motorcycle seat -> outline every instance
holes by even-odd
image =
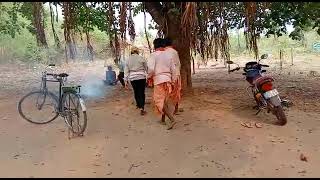
[[[271,82],[274,81],[273,77],[266,75],[265,76],[261,76],[253,80],[253,84],[261,85],[267,82]]]

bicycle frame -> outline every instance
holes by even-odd
[[[46,71],[42,73],[42,79],[41,84],[40,91],[44,91],[44,93],[45,97],[48,91],[47,84],[47,82],[59,82],[59,86],[58,103],[58,112],[61,113],[62,111],[62,86],[64,85],[63,78],[55,80],[51,79],[48,79],[47,76],[47,71]],[[45,101],[45,98],[43,98],[44,100],[41,106],[42,107]],[[37,100],[37,106],[38,104],[38,98]],[[40,109],[42,108],[37,107]]]

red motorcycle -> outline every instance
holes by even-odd
[[[256,115],[263,109],[267,109],[267,112],[270,113],[270,111],[276,116],[278,120],[277,124],[282,126],[287,123],[287,119],[283,109],[283,105],[287,101],[282,101],[277,90],[273,87],[274,77],[264,74],[267,70],[263,70],[262,67],[270,67],[267,65],[260,64],[260,59],[267,59],[267,54],[263,54],[258,61],[253,61],[246,63],[243,74],[246,78],[247,82],[251,85],[247,87],[247,92],[249,92],[249,88],[257,104],[255,107],[258,111]],[[240,66],[236,64],[239,67],[228,71],[232,72],[240,70]],[[227,61],[227,64],[235,64],[233,61]]]

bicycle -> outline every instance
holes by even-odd
[[[18,110],[21,117],[30,122],[36,124],[46,124],[56,119],[59,115],[63,118],[68,127],[68,136],[70,140],[70,130],[73,136],[75,135],[82,136],[86,128],[87,124],[87,118],[86,107],[84,101],[80,95],[80,90],[81,86],[65,86],[65,82],[67,81],[68,74],[64,73],[57,74],[51,73],[47,73],[47,68],[50,67],[55,66],[55,64],[49,64],[42,73],[41,83],[40,90],[31,92],[22,97],[18,105]],[[47,86],[47,82],[59,82],[59,96],[57,96],[53,93],[49,91]],[[40,115],[40,120],[36,120],[34,115],[32,119],[27,113],[34,105],[38,114],[44,112],[46,112],[42,115]],[[28,107],[28,109],[22,108],[24,103],[28,100],[32,100]],[[80,120],[81,110],[83,115],[83,125],[80,124]],[[48,116],[46,115],[50,114],[45,111],[45,107],[49,107],[49,112],[52,113]],[[35,98],[31,97],[35,96]]]

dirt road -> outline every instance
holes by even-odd
[[[319,81],[298,82],[296,87],[308,82],[309,90],[298,91],[298,87],[294,88],[294,92],[285,86],[280,87],[280,92],[294,102],[294,106],[286,111],[288,118],[288,124],[283,127],[276,126],[271,123],[275,121],[275,116],[263,112],[256,116],[251,108],[254,104],[245,92],[246,82],[242,80],[241,73],[228,75],[225,69],[210,69],[200,70],[193,78],[194,92],[184,97],[181,107],[183,111],[177,117],[178,122],[173,130],[167,131],[164,126],[158,123],[159,118],[154,113],[151,104],[147,104],[148,115],[141,117],[132,102],[132,92],[120,90],[120,86],[104,89],[105,96],[98,98],[87,98],[89,122],[85,137],[68,140],[66,126],[61,118],[47,125],[34,125],[20,118],[16,109],[17,102],[24,92],[3,90],[0,95],[1,122],[0,131],[0,139],[2,143],[0,157],[0,177],[319,177],[320,158],[319,154],[320,144],[317,140],[320,136],[319,101]],[[241,126],[241,122],[258,122],[263,124],[263,128],[246,128]],[[307,162],[299,160],[302,153],[307,157]],[[147,101],[150,102],[151,90],[147,89]],[[285,78],[278,78],[280,83]],[[292,84],[287,77],[286,81]],[[98,82],[95,86],[100,87]]]

